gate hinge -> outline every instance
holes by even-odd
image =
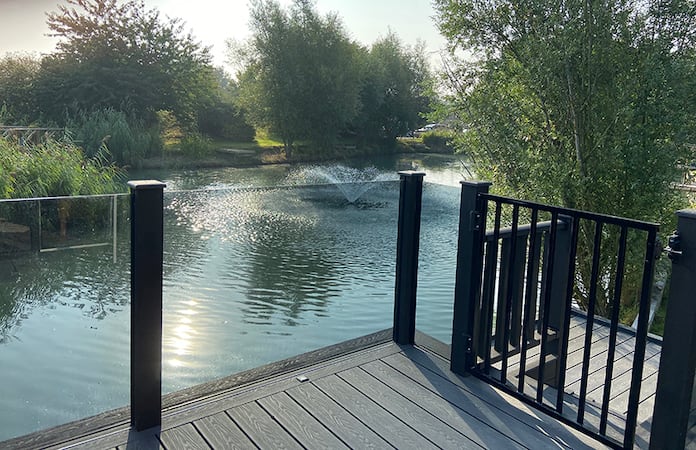
[[[482,226],[482,213],[474,210],[475,211],[470,211],[470,231],[480,231]]]

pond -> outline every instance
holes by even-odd
[[[341,166],[270,166],[261,168],[135,173],[130,178],[158,178],[166,182],[165,201],[163,392],[170,392],[390,327],[392,322],[398,189],[397,169],[416,168],[427,172],[424,191],[418,299],[418,328],[444,341],[450,340],[459,195],[457,185],[464,171],[458,159],[441,158],[399,158],[345,163]],[[128,196],[65,200],[52,200],[0,203],[0,216],[20,230],[26,227],[41,243],[31,251],[7,250],[11,246],[25,246],[21,238],[0,247],[0,372],[0,440],[6,439],[129,404],[129,249]],[[343,186],[364,191],[343,193],[333,182],[342,180],[380,180]]]

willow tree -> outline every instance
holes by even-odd
[[[493,0],[435,0],[438,26],[459,58],[450,58],[447,63],[452,105],[469,132],[460,139],[460,150],[471,155],[479,175],[492,179],[500,192],[543,202],[669,224],[680,198],[670,185],[680,177],[678,166],[688,158],[689,144],[693,144],[696,113],[695,55],[696,3],[692,0],[659,1],[597,0]],[[591,255],[579,254],[579,277],[587,276]],[[591,242],[593,232],[582,229],[580,238]],[[632,304],[629,291],[623,301]],[[581,304],[587,293],[578,292]],[[607,243],[616,236],[606,236]]]
[[[405,135],[409,131],[420,127],[424,120],[420,115],[429,111],[430,105],[429,86],[433,81],[426,59],[423,42],[411,47],[404,45],[396,34],[390,32],[371,45],[364,53],[362,67],[362,79],[360,97],[361,108],[353,123],[356,133],[368,140],[384,142],[388,144],[395,142],[397,136]]]
[[[357,62],[359,49],[348,37],[339,18],[334,14],[320,15],[310,0],[295,0],[288,10],[283,9],[276,0],[252,0],[250,9],[252,35],[244,52],[237,51],[231,58],[242,61],[243,68],[239,76],[240,102],[257,126],[268,127],[284,141],[286,152],[289,156],[294,142],[299,139],[308,139],[319,145],[328,145],[354,116],[358,109],[358,94],[360,86],[360,74]]]

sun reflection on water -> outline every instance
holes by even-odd
[[[174,323],[169,331],[165,327],[164,342],[164,354],[167,363],[170,367],[179,368],[189,366],[186,358],[194,353],[198,333],[194,323],[193,317],[197,315],[197,308],[201,302],[195,299],[182,302],[181,307],[177,309],[174,314]]]

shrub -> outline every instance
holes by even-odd
[[[454,136],[453,131],[445,130],[428,131],[422,135],[422,141],[429,151],[440,153],[454,153],[454,147],[453,142]]]
[[[68,128],[72,130],[75,141],[83,147],[87,157],[93,157],[98,154],[104,154],[104,148],[106,148],[112,160],[120,164],[138,165],[143,158],[159,155],[162,149],[162,142],[159,136],[159,130],[155,128],[146,129],[140,121],[128,118],[124,112],[109,108],[92,112],[81,112],[76,119],[70,122]]]
[[[211,154],[213,150],[213,146],[211,140],[199,133],[193,132],[185,135],[180,142],[180,150],[184,155],[196,157],[205,156]]]
[[[244,112],[229,103],[219,102],[199,112],[198,117],[198,128],[201,132],[213,137],[242,142],[249,142],[253,141],[255,133],[254,127],[247,123]]]
[[[101,155],[91,158],[85,158],[82,150],[73,144],[65,142],[51,141],[33,147],[25,147],[0,137],[0,194],[5,198],[17,198],[72,195],[101,194],[122,191],[124,174],[122,170],[110,163]]]

